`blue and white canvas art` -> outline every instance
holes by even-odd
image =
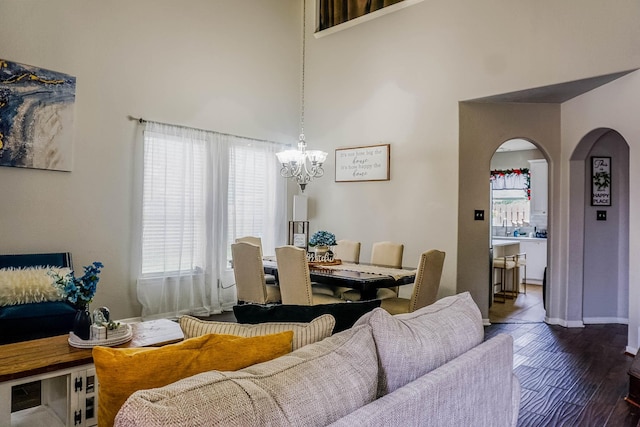
[[[0,166],[5,166],[70,171],[72,162],[72,146],[73,124],[76,78],[66,74],[0,59]]]

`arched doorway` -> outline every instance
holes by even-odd
[[[569,229],[568,318],[575,323],[591,324],[610,323],[628,323],[629,262],[629,145],[620,133],[608,128],[601,128],[592,131],[583,137],[571,156],[570,167],[570,198],[569,207],[571,220]],[[601,158],[609,163],[608,168],[610,179],[607,186],[608,200],[601,200],[593,196],[594,178],[598,172],[592,168]]]
[[[507,271],[504,277],[500,277],[501,269],[494,269],[490,279],[490,300],[489,319],[491,323],[527,323],[544,321],[545,313],[543,297],[544,274],[547,263],[548,193],[548,164],[544,154],[535,144],[525,138],[515,138],[506,141],[499,146],[491,158],[490,175],[490,237],[492,258],[499,260],[513,260],[517,267]],[[506,287],[516,292],[502,292],[503,285],[497,285],[505,278],[507,283]]]

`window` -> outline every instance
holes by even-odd
[[[204,140],[189,140],[176,136],[146,130],[145,137],[143,204],[142,275],[150,275],[164,273],[190,272],[205,265],[206,228],[205,217],[206,206],[205,181],[206,156]]]
[[[280,144],[200,130],[147,122],[144,134],[144,143],[140,272],[137,285],[138,297],[143,307],[143,318],[164,317],[188,313],[201,315],[216,311],[222,305],[235,302],[234,295],[224,291],[233,283],[229,270],[230,244],[238,237],[248,235],[261,237],[264,248],[273,248],[284,243],[286,220],[286,181],[279,176],[275,153],[284,147]]]
[[[492,190],[492,227],[504,227],[506,233],[507,227],[521,227],[530,222],[530,175],[529,170],[525,168],[520,169],[498,170],[491,171],[490,179]]]

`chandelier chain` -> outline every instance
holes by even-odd
[[[305,95],[306,42],[306,0],[303,0],[302,50],[301,91],[300,122],[300,132],[297,150],[286,150],[275,154],[282,165],[280,175],[285,178],[291,178],[297,182],[303,192],[308,184],[312,179],[324,176],[323,164],[327,156],[326,152],[319,150],[307,150],[307,146],[304,133]]]
[[[300,137],[301,141],[304,141],[304,124],[305,102],[305,75],[306,53],[306,0],[303,0],[303,16],[302,39],[302,62],[301,85],[301,123],[300,121],[301,128],[301,132]]]

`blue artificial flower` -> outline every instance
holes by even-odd
[[[313,234],[309,242],[309,246],[331,246],[336,245],[336,240],[334,234],[324,230],[320,230]]]
[[[74,277],[73,271],[63,276],[54,270],[47,273],[54,279],[53,286],[57,289],[59,294],[71,303],[77,306],[85,306],[91,302],[97,290],[97,285],[99,281],[99,276],[101,269],[105,266],[100,262],[95,262],[91,265],[84,267],[84,275],[79,278]]]

